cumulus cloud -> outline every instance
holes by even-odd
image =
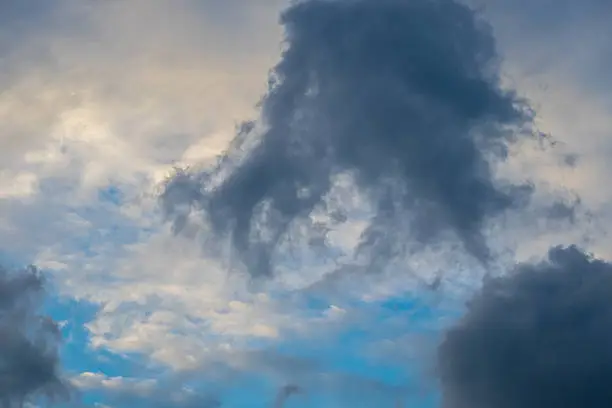
[[[612,371],[612,354],[610,347],[612,340],[612,264],[592,257],[573,246],[551,248],[547,259],[539,263],[519,265],[514,271],[506,276],[487,280],[482,289],[470,302],[466,314],[459,323],[448,331],[439,349],[439,371],[443,397],[443,406],[448,408],[521,407],[602,407],[607,405],[612,395],[608,384]]]
[[[243,154],[230,149],[226,157],[243,156],[219,181],[210,173],[191,178],[203,186],[188,188],[183,177],[170,182],[163,199],[170,212],[191,203],[205,210],[213,230],[219,236],[230,235],[233,245],[253,276],[271,276],[274,251],[294,221],[305,220],[321,205],[332,187],[333,175],[349,173],[375,211],[362,238],[361,247],[374,253],[398,251],[392,244],[404,245],[409,234],[426,244],[451,231],[463,242],[468,251],[482,261],[490,255],[481,231],[488,218],[519,204],[531,193],[526,185],[501,185],[496,179],[489,160],[504,158],[508,143],[528,134],[531,112],[515,92],[501,89],[494,39],[488,26],[469,8],[454,1],[405,0],[311,1],[295,3],[281,15],[286,32],[285,51],[271,74],[269,90],[261,102],[262,127],[237,137],[257,142]],[[410,228],[396,227],[401,218],[411,218]]]
[[[39,310],[44,292],[43,279],[38,270],[32,267],[14,271],[0,267],[0,403],[7,408],[21,408],[25,402],[34,402],[38,398],[50,398],[69,397],[69,388],[61,376],[58,349],[60,337],[58,325],[50,318],[41,314]]]

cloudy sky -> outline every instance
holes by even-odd
[[[612,252],[606,230],[612,227],[612,78],[612,2],[602,0],[266,0],[2,0],[0,12],[0,405],[111,407],[371,407],[394,406],[484,408],[609,406],[612,371],[611,329]]]

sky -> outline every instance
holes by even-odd
[[[17,407],[381,407],[504,408],[609,406],[612,374],[612,253],[607,231],[612,225],[612,82],[612,3],[604,0],[5,0],[0,2],[0,407]]]

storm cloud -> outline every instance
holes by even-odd
[[[284,52],[271,74],[269,90],[261,101],[261,130],[252,126],[243,127],[233,145],[221,159],[216,173],[182,173],[168,182],[161,199],[167,214],[175,218],[180,228],[187,207],[194,205],[205,213],[215,237],[231,237],[233,246],[253,276],[268,276],[274,273],[274,252],[294,222],[307,220],[315,210],[320,209],[336,175],[349,174],[375,211],[362,238],[362,253],[388,257],[408,241],[426,245],[452,232],[473,256],[485,262],[490,254],[482,232],[488,219],[524,202],[531,190],[529,186],[498,183],[490,162],[504,159],[508,144],[530,134],[532,113],[525,101],[500,85],[499,61],[490,27],[471,9],[453,0],[308,0],[294,3],[280,17],[286,32]],[[254,146],[243,149],[246,140]]]
[[[457,326],[449,330],[439,349],[439,370],[444,408],[530,408],[551,407],[568,408],[609,406],[612,396],[610,384],[612,377],[612,264],[596,259],[573,246],[568,248],[557,247],[549,250],[548,259],[540,263],[519,265],[514,272],[503,277],[489,279],[468,306],[467,313]]]
[[[49,318],[38,313],[44,290],[42,277],[37,269],[31,267],[16,271],[11,271],[0,267],[0,407],[5,408],[22,408],[25,402],[33,402],[40,398],[52,399],[68,397],[68,388],[61,377],[59,367],[58,345],[60,334],[57,324]]]

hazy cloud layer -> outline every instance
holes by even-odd
[[[486,281],[482,290],[469,303],[467,313],[457,326],[449,331],[439,350],[439,370],[444,401],[443,406],[449,408],[473,408],[598,407],[607,407],[612,396],[609,384],[612,372],[612,264],[593,258],[573,246],[565,248],[559,247],[551,249],[546,260],[540,263],[519,265],[516,270],[506,276]]]
[[[531,112],[513,92],[500,89],[497,55],[489,27],[470,9],[454,1],[401,0],[311,1],[297,3],[284,12],[281,18],[286,30],[286,49],[272,74],[270,88],[262,101],[262,133],[249,129],[238,138],[259,140],[217,186],[207,174],[191,179],[204,184],[201,188],[188,185],[182,177],[170,183],[164,198],[170,213],[190,199],[205,209],[216,235],[230,234],[234,246],[254,276],[273,274],[273,252],[293,222],[310,216],[331,189],[333,175],[349,172],[376,212],[363,236],[362,249],[393,254],[392,241],[401,247],[410,233],[423,243],[431,242],[451,230],[464,242],[468,251],[483,261],[489,256],[481,231],[487,218],[522,202],[530,193],[529,187],[497,184],[488,160],[504,158],[507,143],[525,135],[518,129],[530,122]],[[403,217],[412,219],[409,231],[395,225]],[[229,148],[228,158],[238,153]]]
[[[61,378],[59,368],[58,346],[60,335],[57,324],[48,317],[41,315],[39,310],[44,293],[43,280],[39,272],[32,267],[16,271],[11,271],[0,267],[0,404],[5,408],[22,407],[23,402],[32,401],[39,397],[47,397],[51,398],[68,396],[68,389]]]

